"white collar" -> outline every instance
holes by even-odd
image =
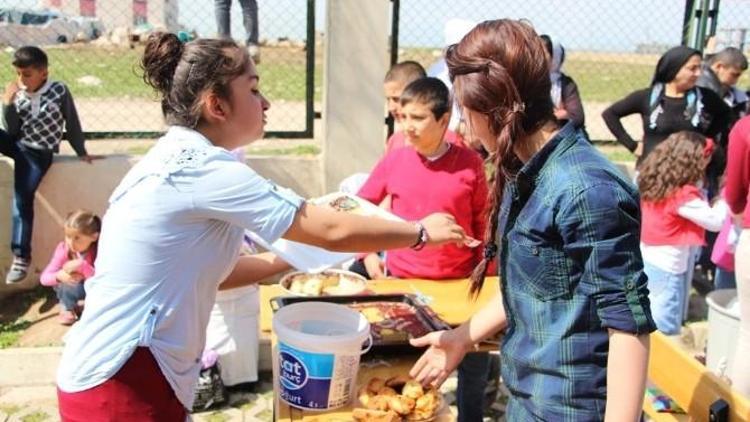
[[[173,141],[173,140],[188,141],[194,142],[202,146],[215,147],[215,145],[206,137],[201,133],[194,129],[183,126],[176,126],[170,126],[164,138]]]
[[[52,81],[48,78],[43,85],[36,91],[32,93],[25,91],[27,95],[31,98],[37,98],[41,96],[44,93],[51,87]]]

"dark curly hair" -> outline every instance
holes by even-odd
[[[149,35],[141,62],[144,81],[156,90],[161,99],[163,113],[168,124],[195,128],[200,121],[202,104],[201,95],[204,91],[210,91],[224,99],[230,99],[230,82],[245,72],[250,64],[250,59],[246,50],[238,46],[234,41],[221,39],[200,39],[183,44],[175,34],[160,32]]]
[[[695,184],[705,176],[705,170],[710,158],[705,152],[707,140],[703,135],[696,132],[682,131],[674,133],[663,141],[644,159],[639,168],[638,184],[642,200],[651,201],[659,201],[665,199],[680,187],[691,184]]]

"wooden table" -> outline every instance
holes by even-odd
[[[431,300],[429,305],[443,320],[452,325],[457,325],[465,321],[494,296],[499,290],[497,277],[488,277],[476,301],[471,300],[468,295],[469,289],[469,279],[432,281],[428,280],[383,280],[370,282],[369,286],[372,293],[406,293],[423,295]],[[276,421],[292,421],[318,422],[329,421],[350,421],[352,407],[348,406],[333,411],[321,412],[304,411],[294,408],[279,399],[276,393],[275,406]],[[408,371],[419,355],[394,357],[388,360],[387,364],[373,366],[361,365],[357,381],[358,385],[374,376],[385,378]],[[285,292],[277,285],[267,285],[260,288],[260,333],[272,336],[272,311],[269,301],[272,297],[282,296]],[[436,420],[442,422],[456,420],[446,406]],[[276,390],[276,369],[274,364],[274,387]]]

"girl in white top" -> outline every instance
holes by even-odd
[[[251,230],[270,243],[280,237],[333,250],[370,251],[468,240],[453,218],[444,214],[431,215],[417,223],[396,222],[342,213],[308,204],[292,192],[278,187],[235,160],[229,152],[262,136],[268,102],[259,91],[259,76],[245,49],[228,40],[201,39],[183,45],[174,34],[156,33],[148,39],[142,62],[144,80],[159,92],[169,131],[124,178],[112,194],[101,232],[96,276],[87,282],[87,309],[79,323],[69,332],[58,372],[59,406],[62,420],[184,420],[191,405],[205,339],[206,326],[217,288],[227,289],[251,284],[284,268],[274,256],[265,254],[237,257],[244,230]],[[160,383],[167,386],[160,391],[148,391]]]

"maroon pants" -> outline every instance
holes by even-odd
[[[126,363],[112,378],[97,386],[80,392],[68,393],[58,390],[59,413],[63,422],[111,422],[122,421],[185,422],[187,411],[176,397],[173,390],[162,373],[149,349],[144,347],[138,347]]]

